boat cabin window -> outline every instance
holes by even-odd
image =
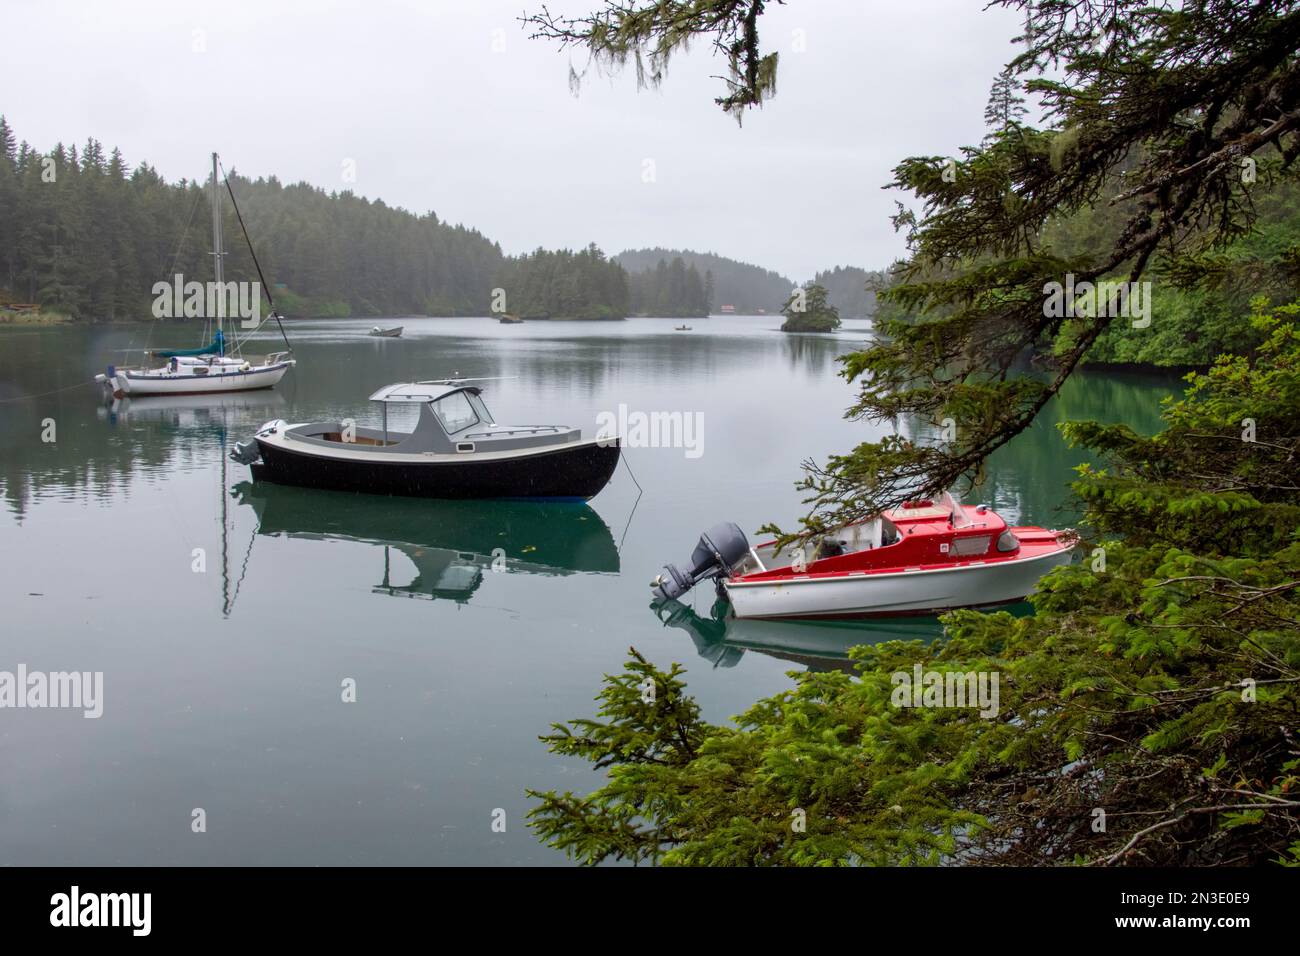
[[[986,553],[992,537],[985,535],[960,537],[952,541],[951,552],[954,556],[968,557]]]
[[[889,546],[901,540],[901,535],[896,525],[886,517],[882,515],[880,518],[882,534],[880,546]]]
[[[479,423],[480,419],[465,392],[455,392],[431,403],[431,408],[448,434],[455,434]]]
[[[494,425],[495,421],[485,404],[480,395],[471,393],[461,393],[466,395],[475,412],[483,423]]]

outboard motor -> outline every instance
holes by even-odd
[[[677,599],[704,579],[728,573],[750,550],[749,542],[740,527],[734,523],[729,522],[716,525],[703,533],[690,558],[687,570],[683,570],[672,564],[665,565],[664,571],[650,583],[656,598]]]
[[[230,459],[239,464],[250,465],[257,461],[260,456],[260,451],[255,440],[250,440],[236,443],[229,454]]]
[[[252,465],[260,459],[260,450],[254,438],[247,441],[236,443],[229,453],[229,458],[239,464]],[[286,426],[286,422],[280,418],[264,423],[257,431],[256,436],[272,434]]]

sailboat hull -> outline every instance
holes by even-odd
[[[264,366],[255,366],[245,371],[237,368],[227,371],[214,368],[205,375],[197,375],[187,372],[168,374],[143,373],[119,369],[109,382],[116,396],[205,394],[263,389],[275,386],[293,364],[293,359]]]

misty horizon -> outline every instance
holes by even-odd
[[[204,177],[210,151],[243,177],[307,183],[331,193],[346,192],[479,231],[513,257],[540,247],[580,249],[593,242],[608,254],[653,247],[711,252],[778,272],[798,283],[837,265],[882,270],[906,252],[887,217],[905,196],[884,189],[894,164],[912,154],[948,155],[983,136],[981,117],[989,86],[1011,51],[1019,24],[1009,11],[939,0],[922,10],[848,4],[769,8],[763,33],[782,56],[778,96],[739,125],[715,106],[725,64],[702,44],[674,59],[661,88],[637,90],[632,68],[608,77],[588,69],[576,97],[569,89],[568,68],[584,69],[585,58],[529,36],[519,17],[540,7],[510,3],[362,4],[342,0],[321,5],[235,3],[222,10],[147,2],[126,15],[89,3],[21,6],[10,12],[13,74],[38,77],[49,72],[47,49],[60,49],[58,80],[12,86],[0,108],[20,139],[39,151],[97,140],[108,150],[119,148],[130,169],[146,161],[170,182]],[[555,12],[579,13],[584,3],[551,4]],[[895,96],[905,74],[908,96]]]

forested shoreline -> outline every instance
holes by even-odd
[[[499,245],[477,230],[343,191],[330,193],[305,183],[285,184],[274,176],[248,178],[231,169],[229,178],[278,310],[291,318],[395,315],[478,316],[507,311],[534,318],[621,319],[630,314],[701,318],[725,304],[740,313],[778,310],[793,284],[775,273],[717,255],[656,249],[629,251],[610,258],[594,244],[579,250],[538,250],[519,256],[506,256]],[[147,161],[131,166],[118,148],[109,149],[92,137],[79,146],[60,143],[44,153],[22,141],[0,117],[0,318],[36,314],[6,306],[37,305],[41,314],[81,321],[129,321],[149,318],[153,285],[179,274],[201,283],[212,279],[209,182],[187,178],[169,184]],[[228,199],[223,214],[227,278],[253,280],[257,273]]]
[[[700,319],[714,313],[777,314],[797,284],[779,273],[712,253],[654,247],[607,255],[593,243],[582,250],[537,250],[513,257],[477,230],[343,191],[332,193],[305,183],[285,184],[274,176],[249,179],[231,170],[231,181],[279,311],[293,318],[397,315],[478,316],[504,311],[532,318],[621,319],[631,315]],[[41,152],[22,141],[0,115],[0,320],[134,321],[149,318],[153,284],[178,274],[202,282],[211,279],[208,182],[186,178],[170,184],[148,163],[129,165],[121,153],[94,140]],[[1259,195],[1257,227],[1201,264],[1202,280],[1189,285],[1178,275],[1155,275],[1152,284],[1152,326],[1141,330],[1114,323],[1090,346],[1084,363],[1122,367],[1206,368],[1222,351],[1252,343],[1256,333],[1240,321],[1257,295],[1278,303],[1300,294],[1300,275],[1290,251],[1300,239],[1300,188],[1286,181]],[[828,302],[844,318],[873,318],[878,326],[921,314],[876,293],[897,282],[890,272],[838,266],[817,273],[811,282],[826,289]],[[1080,254],[1112,238],[1123,225],[1127,207],[1095,204],[1049,222],[1044,236],[1067,254]],[[225,202],[226,278],[254,279],[257,273],[229,201]],[[1066,334],[1038,345],[1044,355],[1068,349],[1072,343]]]

